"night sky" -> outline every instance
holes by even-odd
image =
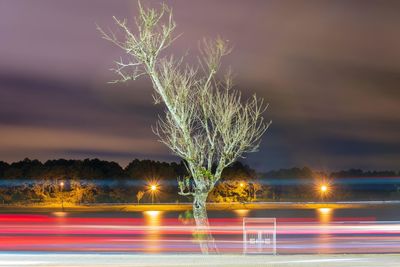
[[[224,36],[234,47],[234,52],[224,60],[227,65],[231,65],[236,75],[236,87],[248,95],[255,93],[265,98],[271,105],[265,117],[274,122],[265,135],[259,152],[248,155],[244,161],[259,171],[305,165],[321,170],[353,168],[399,170],[400,148],[400,1],[291,1],[221,0],[193,1],[167,1],[173,7],[178,32],[183,34],[169,51],[177,55],[197,52],[198,41],[204,37]],[[49,1],[41,0],[0,0],[0,160],[11,162],[28,157],[43,160],[58,158],[97,158],[117,161],[123,166],[133,159],[176,160],[164,145],[158,142],[151,129],[163,107],[153,105],[151,83],[146,79],[117,85],[106,83],[116,77],[109,69],[122,54],[120,50],[100,37],[95,24],[116,29],[112,23],[112,15],[132,20],[136,13],[136,1],[102,0]],[[159,1],[150,1],[154,6]]]

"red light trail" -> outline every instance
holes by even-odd
[[[115,218],[93,217],[89,218],[77,217],[68,217],[61,213],[49,215],[7,214],[0,214],[0,251],[61,251],[112,252],[161,253],[200,253],[199,246],[193,236],[194,226],[173,218],[163,218],[161,212],[143,212],[144,218]],[[277,220],[277,248],[279,254],[307,253],[400,253],[400,222],[384,222],[374,221],[374,218],[336,218],[332,221],[325,222],[307,218],[283,218]],[[242,220],[238,218],[217,218],[210,219],[211,229],[221,253],[242,253],[243,246],[242,239]]]

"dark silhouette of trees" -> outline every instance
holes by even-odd
[[[313,177],[317,174],[310,169],[311,168],[305,167],[301,168],[293,167],[295,168],[286,169],[282,169],[275,171],[270,171],[266,173],[263,174],[263,177],[270,178],[311,178]]]
[[[331,173],[331,177],[338,178],[345,178],[364,177],[394,177],[400,175],[400,173],[396,174],[396,172],[394,171],[387,171],[389,170],[383,171],[364,171],[360,169],[351,169],[347,170],[341,171]]]
[[[183,162],[178,163],[174,162],[169,163],[149,160],[141,160],[135,159],[124,168],[117,163],[95,159],[75,160],[49,160],[43,163],[37,160],[25,159],[14,163],[0,162],[0,204],[44,202],[44,198],[35,193],[34,187],[46,183],[47,188],[55,187],[60,181],[65,181],[65,190],[70,190],[70,185],[74,184],[75,192],[70,191],[65,197],[77,199],[74,203],[98,202],[105,203],[137,203],[136,192],[141,191],[146,192],[140,202],[145,203],[150,202],[147,192],[149,183],[156,180],[160,186],[159,202],[187,202],[193,199],[176,194],[177,178],[187,175]],[[222,177],[211,193],[209,201],[221,202],[240,201],[246,202],[253,201],[314,201],[319,199],[315,186],[316,181],[326,178],[332,182],[333,193],[329,200],[339,200],[400,199],[400,182],[398,178],[400,174],[393,171],[365,171],[358,169],[352,169],[330,173],[316,172],[307,167],[283,169],[258,174],[248,166],[237,162],[224,170]],[[91,185],[89,191],[87,185]]]
[[[86,159],[82,161],[80,160],[67,160],[61,159],[59,160],[53,160],[47,161],[44,165],[46,171],[42,174],[47,177],[62,176],[66,177],[70,177],[82,179],[87,179],[122,178],[125,176],[124,171],[118,163],[114,162],[103,161],[98,159]]]
[[[4,171],[4,174],[3,174],[5,178],[39,178],[42,174],[43,169],[43,165],[40,161],[36,160],[31,160],[27,158],[24,159],[24,160],[10,164]]]
[[[5,171],[9,168],[9,164],[5,162],[1,161],[0,162],[0,178],[3,177],[4,177],[4,175]]]
[[[185,168],[183,164],[161,162],[157,161],[147,160],[140,160],[136,159],[129,163],[125,170],[125,174],[126,172],[127,177],[132,178],[146,179],[147,178],[171,178],[176,179],[176,177],[185,172]]]

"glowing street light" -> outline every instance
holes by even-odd
[[[156,183],[151,183],[153,184],[149,184],[149,189],[151,197],[152,203],[153,204],[154,204],[154,200],[156,193],[157,195],[158,189],[158,184]]]
[[[330,185],[327,183],[322,183],[321,185],[320,183],[318,190],[319,190],[319,194],[321,198],[321,199],[325,199],[331,192],[330,192],[331,190]]]
[[[326,193],[328,189],[327,185],[321,185],[320,190],[322,193]]]
[[[322,200],[326,200],[332,194],[334,190],[333,181],[327,178],[322,177],[314,182],[314,190],[317,196]]]

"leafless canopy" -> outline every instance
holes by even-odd
[[[165,115],[160,118],[154,130],[162,142],[168,146],[174,153],[184,159],[191,177],[185,177],[179,181],[181,195],[189,195],[208,194],[220,178],[223,169],[248,152],[256,152],[261,137],[271,122],[265,122],[262,115],[267,106],[263,101],[255,96],[247,100],[243,100],[240,93],[232,88],[232,76],[230,72],[225,74],[223,79],[218,79],[217,74],[220,70],[221,58],[232,51],[226,41],[221,38],[213,40],[203,40],[200,46],[200,63],[198,67],[192,67],[183,63],[183,59],[177,59],[172,56],[165,56],[162,52],[176,39],[174,32],[176,25],[173,19],[171,9],[164,5],[159,10],[143,8],[139,3],[139,15],[136,20],[137,31],[133,32],[129,29],[126,20],[120,20],[114,17],[115,23],[122,32],[123,36],[98,28],[103,38],[112,42],[124,50],[127,55],[127,61],[117,61],[114,70],[121,78],[113,82],[123,82],[136,79],[143,75],[149,75],[155,89],[154,98],[156,103],[162,102],[166,106]]]

